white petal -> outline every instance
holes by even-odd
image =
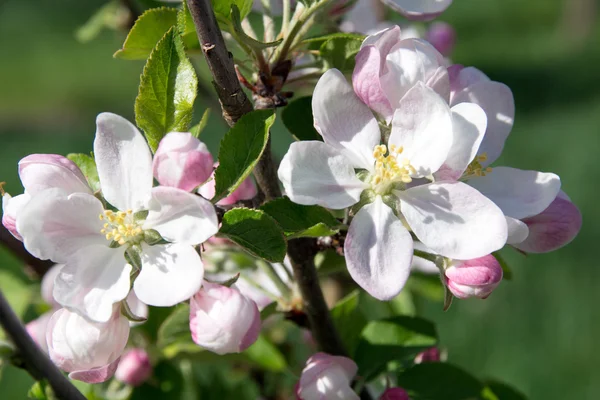
[[[32,154],[19,161],[19,175],[25,189],[30,195],[35,195],[48,188],[60,188],[69,194],[78,192],[91,194],[92,192],[83,174],[76,164],[65,157],[53,154]]]
[[[104,210],[100,201],[91,195],[80,193],[68,195],[60,189],[47,189],[44,193],[34,197],[20,212],[17,222],[17,230],[22,235],[25,246],[30,253],[41,259],[49,259],[58,263],[64,262],[77,250],[93,244],[99,244],[108,245],[107,241],[101,232],[103,224],[99,217]]]
[[[213,205],[202,197],[176,188],[168,187],[155,187],[152,191],[152,199],[149,204],[149,213],[144,225],[144,229],[156,229],[166,241],[194,245],[204,242],[218,232],[218,220]]]
[[[448,8],[452,4],[452,0],[383,0],[384,3],[410,20],[427,21],[432,19],[438,16]]]
[[[389,143],[405,149],[398,159],[407,158],[418,173],[414,177],[422,177],[427,176],[437,171],[445,161],[452,145],[452,118],[450,109],[445,101],[436,92],[419,83],[405,95],[394,115]]]
[[[134,290],[139,300],[151,306],[169,307],[188,299],[200,289],[204,273],[204,268],[200,257],[194,248],[188,245],[178,244],[148,246],[143,243],[142,260],[142,269],[134,284]]]
[[[437,253],[447,257],[465,260],[484,256],[503,247],[507,238],[507,230],[506,221],[502,212],[493,202],[469,186],[461,182],[443,182],[418,186],[398,193],[401,199],[401,211],[412,230],[423,244]]]
[[[62,305],[76,310],[90,319],[97,322],[106,322],[110,319],[113,312],[113,305],[126,297],[130,290],[130,275],[132,267],[127,263],[124,257],[125,247],[112,249],[106,245],[93,245],[81,249],[72,255],[61,270],[55,281],[54,298]]]
[[[522,170],[508,167],[495,167],[487,176],[470,179],[468,183],[494,202],[502,209],[506,216],[519,219],[539,214],[547,208],[556,197],[559,192],[561,184],[560,178],[556,174]]]
[[[506,217],[508,232],[507,244],[516,244],[521,243],[526,240],[529,234],[529,229],[526,223],[516,219],[508,217]]]
[[[453,133],[453,143],[447,158],[443,166],[435,175],[437,180],[458,180],[467,167],[473,160],[477,154],[482,140],[485,134],[487,122],[486,114],[478,105],[471,103],[462,103],[452,107]]]
[[[108,202],[119,210],[131,210],[136,211],[144,208],[149,199],[153,181],[152,166],[152,157],[147,143],[136,127],[124,118],[112,113],[103,113],[98,115],[96,122],[97,126],[96,137],[94,143],[94,154],[103,195]]]
[[[288,151],[281,162],[278,172],[279,178],[283,184],[286,193],[292,201],[300,204],[309,205],[318,204],[328,208],[341,209],[348,207],[358,202],[361,193],[367,186],[357,178],[353,167],[348,159],[338,150],[324,143],[317,141],[292,142]]]
[[[315,128],[323,137],[325,142],[335,148],[341,150],[352,162],[356,168],[373,169],[374,160],[372,155],[374,147],[380,143],[380,132],[378,123],[370,109],[358,98],[353,89],[341,72],[335,69],[329,69],[319,80],[315,88],[312,101]]]
[[[409,276],[413,249],[413,242],[410,234],[399,219],[395,216],[391,208],[384,204],[379,195],[374,202],[363,207],[356,215],[352,221],[345,242],[344,249],[348,270],[353,279],[372,296],[382,300],[388,300],[394,297],[401,291]]]

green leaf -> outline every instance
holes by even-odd
[[[260,335],[255,343],[242,353],[244,355],[249,359],[268,371],[278,372],[284,370],[287,364],[283,355],[270,341],[268,341],[264,335]]]
[[[288,238],[329,236],[338,232],[338,228],[341,224],[333,215],[324,208],[319,206],[306,206],[293,203],[289,198],[283,197],[272,201],[261,206],[261,209],[275,219],[281,227]]]
[[[262,211],[258,210],[243,208],[234,208],[226,213],[223,217],[222,224],[219,233],[220,236],[225,237],[234,242],[250,253],[271,262],[282,262],[285,256],[287,244],[283,232],[276,222],[268,215]]]
[[[72,153],[67,155],[67,158],[73,162],[79,167],[86,179],[89,185],[94,192],[100,190],[100,184],[96,164],[94,158],[88,155],[80,153]]]
[[[272,110],[256,110],[241,117],[234,127],[230,129],[221,141],[218,155],[219,165],[215,171],[215,195],[211,201],[215,203],[230,194],[249,176],[262,154],[268,141],[269,131],[275,120],[275,115]]]
[[[200,47],[198,38],[192,16],[191,15],[186,1],[183,1],[183,5],[182,9],[178,12],[177,17],[177,23],[179,31],[186,49],[196,49]]]
[[[439,274],[425,274],[416,272],[412,272],[407,283],[406,288],[415,294],[430,300],[440,302],[444,301],[445,291],[440,279]]]
[[[240,12],[236,5],[232,5],[231,14],[231,18],[234,31],[241,42],[254,49],[263,50],[267,48],[274,47],[280,44],[283,40],[283,38],[276,41],[270,42],[262,42],[255,39],[247,35],[242,27],[241,23]]]
[[[211,0],[214,12],[219,15],[228,19],[229,19],[232,7],[234,4],[239,10],[241,21],[248,15],[252,8],[253,0]]]
[[[194,137],[198,138],[203,130],[207,126],[210,114],[210,110],[208,107],[203,114],[202,118],[201,118],[200,122],[191,128],[190,127],[190,132]]]
[[[28,398],[36,400],[59,400],[54,393],[51,386],[44,380],[41,381],[37,381],[31,388],[28,393]]]
[[[420,318],[414,317],[399,316],[391,318],[369,322],[362,332],[361,339],[355,352],[354,358],[359,367],[359,375],[363,376],[367,381],[382,372],[389,361],[400,361],[413,358],[420,352],[437,344],[437,336],[434,325],[430,322]]]
[[[114,53],[113,57],[131,60],[146,59],[160,40],[171,27],[177,23],[177,10],[173,8],[162,7],[150,9],[144,12],[137,20],[127,36],[121,49]]]
[[[351,357],[361,338],[361,332],[367,324],[368,320],[359,308],[360,291],[355,290],[337,303],[331,311],[331,314],[335,325]]]
[[[168,346],[177,343],[192,343],[190,327],[189,326],[190,308],[188,304],[182,303],[176,307],[173,311],[164,321],[158,330],[157,343],[158,347],[164,349]],[[200,347],[194,344],[199,350],[203,350]]]
[[[478,399],[484,387],[481,382],[463,370],[450,364],[442,363],[422,363],[414,366],[401,373],[398,377],[397,384],[408,392],[411,400],[463,400]]]
[[[314,127],[312,108],[312,96],[305,96],[290,102],[283,110],[281,114],[282,120],[284,124],[296,140],[323,140],[321,136]]]
[[[260,313],[261,322],[265,320],[272,315],[274,315],[277,311],[278,306],[277,302],[273,302],[271,303],[265,307],[263,309]]]
[[[339,32],[337,33],[328,34],[305,39],[302,43],[307,44],[315,44],[320,47],[323,43],[333,39],[340,39],[355,40],[363,42],[366,36],[358,34],[352,33],[341,33]]]
[[[492,254],[496,259],[499,263],[502,269],[503,273],[503,279],[510,280],[508,281],[512,280],[513,275],[511,269],[505,259],[500,255],[501,254],[497,251],[492,253]]]
[[[160,140],[170,131],[183,132],[188,131],[192,118],[194,101],[196,97],[198,81],[193,67],[186,55],[180,37],[172,27],[158,43],[148,59],[142,75],[138,95],[135,102],[136,123],[144,131],[151,149],[155,151]]]
[[[515,389],[501,382],[493,381],[486,381],[486,389],[492,392],[494,396],[497,400],[527,400],[527,397]]]
[[[76,38],[79,42],[86,43],[97,37],[98,35],[104,28],[117,29],[124,19],[129,17],[129,13],[118,0],[112,0],[102,6],[81,26],[76,30],[75,35]]]
[[[355,57],[359,50],[362,43],[361,38],[351,37],[338,37],[327,40],[320,46],[320,52],[323,59],[329,68],[336,68],[343,72],[353,70],[355,63]]]

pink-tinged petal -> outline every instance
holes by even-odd
[[[299,204],[310,205],[316,204],[333,209],[341,209],[351,206],[359,201],[361,192],[368,186],[359,180],[350,161],[338,150],[325,143],[317,141],[292,142],[288,151],[282,160],[278,172],[278,176],[284,187],[286,193],[291,200]]]
[[[409,276],[413,250],[413,242],[410,234],[399,219],[394,214],[391,208],[384,204],[379,195],[374,202],[365,206],[356,214],[349,228],[344,247],[348,271],[354,280],[364,289],[375,298],[382,300],[388,300],[394,297],[401,291]]]
[[[144,349],[136,348],[128,351],[122,356],[115,374],[115,379],[131,386],[138,386],[148,380],[152,374],[152,365],[148,354]]]
[[[559,194],[550,205],[549,207],[539,214],[522,220],[529,227],[529,235],[526,240],[516,245],[519,249],[529,253],[544,253],[556,250],[570,243],[577,235],[581,229],[582,221],[582,216],[578,208],[570,201]]]
[[[202,197],[177,188],[167,187],[154,187],[152,191],[152,199],[149,203],[149,213],[143,227],[145,229],[156,229],[166,241],[190,245],[196,245],[204,242],[218,232],[218,220],[213,205]]]
[[[556,197],[560,189],[561,183],[560,179],[556,174],[522,170],[508,167],[497,167],[484,176],[470,179],[468,183],[499,206],[506,216],[518,219],[529,217],[540,213],[547,208]]]
[[[450,84],[448,72],[447,68],[445,66],[441,66],[437,68],[437,69],[429,79],[425,82],[426,86],[431,88],[443,98],[445,102],[449,103],[450,93]]]
[[[92,193],[85,177],[77,165],[65,157],[53,154],[32,154],[20,160],[19,165],[19,175],[26,192],[33,196],[44,190],[51,188],[59,188],[64,190],[67,194],[78,193]]]
[[[452,4],[452,0],[382,0],[387,6],[401,14],[409,20],[420,21],[428,21],[435,18],[441,14]]]
[[[343,152],[346,157],[352,162],[354,167],[372,170],[374,163],[372,152],[374,147],[380,143],[380,132],[378,123],[371,111],[356,95],[352,87],[341,72],[335,69],[330,69],[319,79],[313,94],[312,105],[315,129],[323,136],[325,143]]]
[[[398,156],[399,160],[408,159],[410,163],[416,170],[415,178],[428,176],[437,171],[447,158],[452,145],[453,128],[451,111],[446,102],[435,91],[419,83],[405,95],[394,115],[389,143],[405,150]]]
[[[502,279],[503,273],[501,266],[495,257],[491,255],[464,261],[458,261],[453,265],[446,269],[445,273],[447,286],[454,296],[461,299],[472,297],[485,298],[489,296],[494,289],[498,286]]]
[[[25,246],[30,253],[41,259],[50,259],[55,262],[64,263],[77,250],[96,244],[109,245],[102,232],[103,224],[99,217],[104,211],[101,202],[92,195],[80,193],[68,195],[60,189],[48,189],[41,195],[33,197],[20,212],[17,222],[17,230],[22,235]]]
[[[56,277],[59,275],[60,271],[64,264],[55,264],[45,273],[42,279],[41,284],[41,295],[43,300],[53,308],[60,308],[60,304],[55,300],[53,294]]]
[[[125,299],[130,290],[130,275],[132,267],[127,263],[124,256],[125,248],[121,247],[114,249],[110,248],[106,245],[92,245],[81,249],[71,255],[68,261],[61,269],[56,279],[53,293],[55,300],[63,306],[75,310],[96,322],[106,322],[111,318],[113,311],[113,305]]]
[[[461,91],[453,95],[451,104],[453,105],[465,102],[470,102],[479,105],[485,112],[487,116],[487,128],[486,133],[479,150],[479,154],[486,153],[487,157],[486,165],[493,163],[501,154],[506,140],[513,126],[515,110],[514,99],[511,90],[505,85],[499,82],[487,81],[482,80],[469,86]]]
[[[500,249],[505,245],[507,237],[507,227],[505,218],[502,212],[493,202],[471,187],[461,182],[439,182],[411,188],[403,192],[397,192],[401,200],[401,211],[411,229],[423,244],[438,254],[457,259],[469,259],[483,256]]]
[[[426,35],[426,40],[432,44],[441,54],[447,57],[451,54],[454,48],[456,40],[456,32],[452,26],[444,22],[435,22],[430,25]]]
[[[46,336],[47,330],[49,323],[54,311],[50,311],[43,314],[38,318],[27,323],[25,327],[27,332],[44,353],[48,354],[48,347],[46,341]]]
[[[107,365],[101,367],[95,368],[88,370],[74,371],[68,374],[70,379],[82,381],[86,383],[93,384],[101,383],[106,381],[113,377],[115,373],[120,362],[119,358]]]
[[[373,110],[381,115],[386,121],[390,121],[393,115],[393,109],[381,85],[380,77],[384,62],[378,49],[373,45],[362,48],[356,56],[356,63],[352,77],[352,81],[355,93],[363,102]]]
[[[490,82],[491,80],[481,71],[474,67],[465,67],[459,64],[454,64],[448,68],[452,92],[452,96],[461,91],[469,86],[479,82]],[[457,104],[452,97],[451,102],[453,104]]]
[[[477,154],[480,145],[485,134],[487,123],[487,119],[484,111],[478,105],[471,103],[462,103],[452,107],[453,143],[447,158],[442,167],[438,172],[434,174],[436,180],[458,180]]]
[[[373,44],[379,51],[384,60],[393,47],[401,41],[404,37],[399,26],[395,25],[394,26],[387,28],[366,37],[361,46],[361,50],[362,49]]]
[[[186,300],[193,296],[201,287],[204,274],[204,267],[199,255],[193,247],[188,245],[178,244],[148,246],[143,243],[142,252],[142,269],[133,286],[136,295],[141,301],[151,306],[164,307],[169,307]]]
[[[100,113],[96,121],[97,125],[96,136],[94,142],[94,154],[103,195],[108,202],[119,210],[130,210],[137,211],[145,207],[149,199],[153,181],[151,152],[146,141],[136,127],[124,118],[112,113]]]
[[[2,221],[3,226],[17,239],[21,241],[23,240],[17,229],[17,216],[20,212],[30,200],[31,196],[27,193],[26,193],[13,197],[6,193],[2,196],[2,206],[3,210]]]
[[[324,353],[317,353],[309,358],[303,371],[296,391],[298,398],[305,400],[320,400],[324,399],[355,400],[359,399],[358,395],[353,391],[350,385],[352,378],[356,375],[358,368],[356,364],[349,358],[338,356],[334,356]]]
[[[243,200],[250,200],[256,196],[257,192],[256,186],[251,176],[249,176],[239,185],[233,193],[217,202],[217,205],[224,206],[229,206]],[[214,197],[215,191],[215,187],[214,172],[208,181],[201,186],[198,191],[203,197],[210,200]]]
[[[408,393],[403,389],[399,387],[394,387],[396,388],[390,388],[386,389],[384,393],[382,395],[379,400],[410,400]]]
[[[181,189],[185,191],[190,191],[206,181],[210,176],[213,170],[213,158],[205,144],[200,141],[190,133],[178,132],[170,132],[160,142],[153,160],[153,170],[154,176],[161,185],[173,187]]]
[[[507,243],[512,245],[520,243],[524,241],[528,237],[529,233],[529,229],[527,225],[523,222],[517,219],[506,217],[508,232]]]

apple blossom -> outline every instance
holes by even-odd
[[[115,379],[132,386],[138,386],[145,382],[152,374],[152,365],[146,350],[139,348],[133,348],[135,349],[128,350],[121,358],[115,373]]]
[[[190,328],[194,342],[200,346],[217,354],[238,353],[246,349],[257,340],[261,328],[260,313],[256,304],[249,298],[243,295],[239,290],[213,283],[205,282],[201,290],[190,299]]]
[[[333,209],[341,209],[355,205],[362,206],[351,222],[344,247],[348,269],[354,280],[377,299],[389,299],[397,295],[408,278],[413,250],[413,241],[407,226],[425,246],[444,256],[463,259],[479,257],[499,249],[505,244],[507,236],[506,220],[497,205],[463,182],[440,182],[426,183],[428,178],[439,169],[448,155],[455,132],[461,129],[485,130],[485,115],[477,105],[462,104],[450,109],[445,100],[432,90],[419,82],[403,96],[395,113],[387,146],[381,144],[381,135],[377,121],[369,109],[356,95],[339,70],[330,70],[318,81],[313,97],[313,112],[317,131],[323,136],[324,142],[308,141],[293,143],[281,163],[278,173],[287,194],[293,202],[306,205],[316,204]],[[474,121],[468,125],[462,121]]]
[[[455,297],[462,299],[472,297],[476,297],[484,299],[488,297],[501,281],[503,276],[503,272],[499,262],[492,254],[475,259],[463,261],[454,260],[444,271],[447,287]]]
[[[338,356],[334,356],[324,353],[316,353],[308,359],[302,373],[296,392],[299,399],[304,400],[346,400],[359,399],[359,396],[351,389],[351,381],[356,374],[358,369],[357,365],[349,358]]]
[[[26,330],[36,344],[41,348],[44,353],[48,354],[48,346],[46,340],[46,336],[48,325],[53,314],[55,310],[52,310],[43,314],[37,318],[31,321],[25,325]]]
[[[452,4],[452,0],[380,0],[393,10],[398,12],[410,20],[425,21],[432,20],[441,14]]]
[[[119,306],[114,306],[114,310],[107,322],[94,322],[89,320],[77,313],[64,308],[57,311],[53,314],[49,322],[46,337],[50,359],[61,369],[69,373],[69,378],[91,383],[97,383],[107,381],[114,373],[128,339],[130,327],[127,319],[119,313]]]
[[[135,294],[143,303],[156,306],[171,306],[192,296],[202,285],[203,267],[200,258],[193,246],[203,242],[217,232],[217,217],[211,204],[200,197],[176,188],[166,187],[152,187],[151,153],[146,142],[135,126],[116,114],[104,113],[98,116],[94,152],[102,193],[107,202],[118,210],[109,209],[88,190],[77,188],[78,192],[68,191],[62,186],[45,189],[40,197],[32,193],[32,198],[19,214],[17,229],[22,236],[26,249],[37,257],[65,264],[55,282],[54,297],[61,305],[77,310],[96,322],[107,322],[111,316],[113,305],[124,299],[130,291],[130,275],[141,266],[139,274],[133,283]],[[44,176],[46,170],[39,168],[28,175],[33,181]],[[169,242],[164,245],[157,240],[157,236]]]
[[[228,196],[218,201],[216,204],[222,206],[230,206],[242,200],[249,200],[255,197],[257,193],[257,190],[254,182],[251,177],[248,177]],[[205,198],[210,200],[214,197],[215,189],[214,170],[209,180],[198,189],[198,193],[202,195]],[[218,163],[215,163],[214,167],[218,167]]]
[[[385,391],[380,398],[380,400],[410,400],[410,398],[407,392],[402,388],[398,387],[393,387],[395,388],[389,388],[385,390]]]
[[[17,230],[16,223],[17,215],[21,208],[29,201],[30,197],[29,195],[25,193],[14,197],[7,193],[2,196],[2,205],[3,209],[2,222],[3,226],[17,239],[22,241],[22,237]]]
[[[60,264],[55,264],[45,273],[42,279],[41,284],[41,295],[43,300],[53,308],[60,308],[61,306],[54,298],[53,293],[56,279],[59,274],[61,269],[64,266]]]

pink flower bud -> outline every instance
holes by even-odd
[[[153,172],[154,176],[161,185],[178,188],[186,191],[190,191],[207,180],[212,172],[213,158],[205,145],[190,133],[175,132],[171,132],[162,139],[155,154],[153,162]]]
[[[403,389],[398,387],[394,388],[389,388],[384,392],[380,398],[380,400],[410,400],[410,399],[407,392]]]
[[[466,261],[456,261],[456,265],[451,265],[445,272],[447,286],[454,296],[461,299],[472,297],[487,298],[498,285],[502,279],[503,275],[502,269],[499,263],[493,255],[486,256]]]
[[[62,307],[54,298],[53,294],[55,278],[59,275],[60,271],[64,264],[55,264],[49,269],[43,277],[41,283],[41,295],[44,301],[52,307],[57,309]]]
[[[129,385],[138,386],[145,382],[152,375],[152,366],[148,355],[146,351],[140,348],[136,348],[128,351],[122,356],[116,371],[115,374],[115,378],[120,381]]]
[[[441,358],[441,354],[439,349],[436,347],[432,347],[418,354],[415,358],[414,363],[418,364],[426,362],[439,362]]]
[[[3,226],[18,240],[22,241],[22,236],[18,232],[16,227],[17,215],[22,208],[28,203],[31,197],[26,193],[13,197],[6,193],[2,196],[2,206],[3,210],[2,221]]]
[[[247,177],[233,193],[217,202],[217,205],[224,206],[232,205],[242,200],[251,200],[257,193],[257,189],[251,177]],[[211,200],[215,194],[215,185],[214,174],[210,176],[212,178],[199,188],[198,193],[202,195],[205,198]],[[219,165],[216,162],[215,168]]]
[[[296,389],[296,394],[299,399],[304,400],[358,400],[359,396],[351,389],[351,381],[356,374],[358,369],[357,365],[349,358],[338,356],[334,356],[324,353],[315,353],[307,362]]]
[[[447,57],[451,54],[454,48],[456,39],[456,33],[453,27],[447,23],[441,22],[434,22],[429,28],[426,35],[426,40],[430,42],[441,54]]]
[[[52,311],[44,314],[39,317],[38,318],[27,323],[25,327],[28,333],[36,344],[42,349],[44,353],[48,354],[48,347],[46,341],[46,334],[49,322],[53,314]]]
[[[208,282],[204,282],[202,289],[190,299],[190,328],[194,342],[200,346],[218,354],[238,353],[246,349],[257,340],[261,328],[260,313],[256,303],[241,293],[236,289]]]
[[[69,373],[69,378],[91,383],[99,383],[108,380],[114,373],[127,342],[130,330],[128,320],[119,313],[119,305],[115,305],[115,310],[110,320],[105,323],[92,322],[80,315],[64,308],[57,311],[52,315],[47,330],[46,339],[50,358],[59,368]]]

